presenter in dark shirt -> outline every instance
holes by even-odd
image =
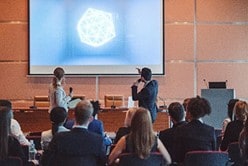
[[[143,70],[138,69],[139,73],[141,74],[141,78],[134,82],[131,88],[132,90],[132,97],[134,101],[138,101],[139,108],[140,107],[142,107],[148,109],[151,115],[152,123],[154,123],[156,119],[157,115],[158,108],[157,107],[156,102],[158,91],[158,83],[156,80],[152,80],[152,72],[150,68],[145,67],[141,69]],[[138,92],[138,86],[142,81],[144,84],[143,88]]]

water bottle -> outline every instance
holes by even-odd
[[[29,153],[29,161],[35,160],[35,156],[36,152],[35,145],[33,140],[30,140]]]

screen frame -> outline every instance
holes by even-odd
[[[165,66],[166,68],[165,61],[166,59],[165,50],[165,9],[164,4],[165,6],[164,0],[160,0],[161,4],[161,13],[160,17],[161,25],[161,36],[162,34],[161,41],[161,46],[162,52],[161,61],[161,65],[158,70],[152,65],[129,65],[129,70],[124,73],[122,72],[111,72],[106,73],[102,72],[98,72],[101,71],[101,65],[93,66],[91,71],[93,71],[94,72],[78,73],[71,72],[70,73],[71,69],[68,69],[68,66],[60,65],[58,66],[65,69],[67,77],[68,76],[73,76],[71,77],[78,76],[86,77],[97,76],[133,76],[138,75],[137,68],[142,69],[140,68],[147,67],[152,69],[153,75],[160,76],[164,76],[166,75]],[[28,0],[28,76],[31,77],[33,76],[36,77],[50,76],[53,75],[53,71],[58,65],[51,66],[47,66],[48,70],[49,68],[49,73],[45,72],[43,74],[42,69],[41,69],[39,73],[32,73],[31,70],[30,57],[31,59],[30,48],[30,31],[31,27],[30,20],[30,1],[32,1],[33,0]],[[114,66],[115,70],[120,66],[116,65],[118,66],[111,65],[111,70]],[[83,71],[85,68],[81,66]],[[78,65],[74,67],[78,68]],[[95,73],[94,70],[98,70]]]

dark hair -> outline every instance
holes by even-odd
[[[239,102],[239,99],[230,99],[228,103],[228,116],[231,120],[232,122],[233,118],[233,110],[235,105],[238,100]]]
[[[8,109],[12,109],[12,105],[10,101],[8,100],[1,99],[0,102],[0,106],[4,106],[10,108]]]
[[[185,112],[183,105],[178,102],[174,102],[170,104],[168,108],[169,114],[176,122],[181,122],[179,121],[183,120],[184,116],[184,112]]]
[[[189,102],[187,107],[187,111],[190,113],[193,119],[199,119],[201,117],[205,116],[207,114],[209,115],[211,112],[211,107],[209,101],[204,98],[202,98],[199,96],[198,96],[194,98],[191,98]]]
[[[53,83],[52,83],[54,88],[57,88],[55,87],[59,86],[58,81],[59,81],[64,77],[64,73],[65,73],[63,68],[59,67],[58,67],[54,70],[53,75],[54,73]]]
[[[92,116],[95,117],[96,113],[97,115],[100,109],[100,105],[99,101],[90,101],[93,107],[93,112]]]
[[[11,110],[9,107],[4,106],[0,106],[0,159],[4,159],[7,158],[8,154],[8,137],[10,132]]]
[[[152,73],[151,69],[150,69],[146,67],[144,68],[142,68],[141,74],[142,78],[143,76],[146,81],[147,81],[151,80],[152,74]]]
[[[53,135],[57,133],[58,129],[58,128],[62,123],[63,125],[63,123],[67,117],[67,113],[65,109],[66,108],[60,107],[56,107],[52,109],[50,113],[50,119],[52,123],[52,133]]]
[[[58,67],[53,71],[55,72],[53,72],[55,77],[59,80],[62,80],[60,79],[64,76],[64,72],[65,73],[63,68],[59,67]]]
[[[91,103],[89,103],[91,102],[87,100],[83,100],[79,102],[75,108],[75,118],[76,122],[80,125],[86,124],[88,120],[92,115],[93,111],[93,107]]]

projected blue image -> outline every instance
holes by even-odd
[[[163,57],[163,27],[161,5],[161,0],[104,0],[65,0],[61,1],[57,0],[29,0],[29,6],[30,10],[29,17],[29,52],[30,68],[32,69],[36,66],[42,67],[49,66],[90,66],[99,65],[104,66],[113,65],[115,66],[122,65],[161,65]]]

